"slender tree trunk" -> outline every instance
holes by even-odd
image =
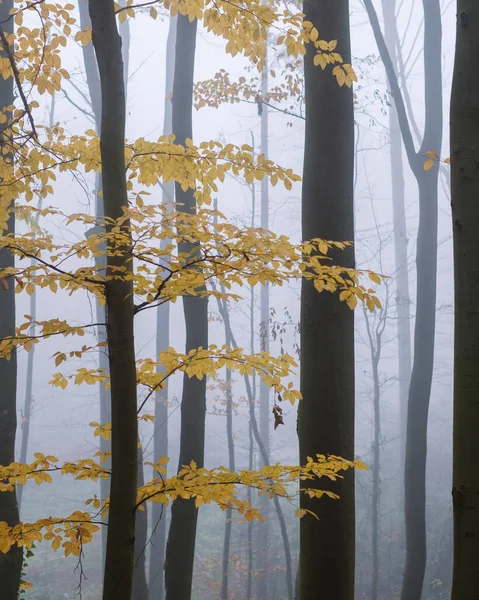
[[[278,497],[274,495],[273,502],[280,530],[285,556],[286,581],[287,599],[293,600],[293,581],[291,553],[285,518]],[[266,452],[266,449],[262,441],[260,431],[255,413],[255,409],[254,394],[248,374],[244,374],[244,379],[249,406],[250,416],[250,423],[262,462],[265,466],[269,466],[269,459]],[[218,308],[233,347],[237,347],[236,339],[232,330],[228,312],[227,312],[223,303],[217,298]],[[247,592],[251,592],[250,587]]]
[[[228,449],[228,467],[233,473],[235,470],[235,456],[233,432],[233,406],[231,370],[226,368],[226,421]],[[222,573],[221,600],[228,600],[228,578],[230,554],[230,550],[232,526],[232,509],[228,507],[225,514],[225,529],[223,546]],[[226,343],[231,347],[231,340],[226,335]]]
[[[248,545],[247,561],[248,569],[247,574],[246,599],[251,600],[252,596],[253,570],[254,561],[253,560],[253,523],[251,520],[248,524],[248,531],[247,535]],[[253,355],[255,351],[255,289],[252,285],[250,288],[250,351]],[[254,439],[251,418],[248,429],[249,437],[248,468],[251,472],[254,466]],[[256,187],[254,181],[251,185],[251,197],[252,201],[251,214],[251,227],[254,228],[256,221],[255,217],[256,205]],[[251,405],[254,414],[256,403],[256,396],[257,390],[256,377],[256,373],[254,370],[252,375],[251,390],[252,396],[249,402],[251,411]],[[252,490],[248,486],[247,495],[247,500],[252,506],[253,498]],[[255,141],[253,132],[251,132],[252,145],[254,154]]]
[[[148,590],[145,567],[146,563],[146,550],[148,543],[148,514],[146,510],[146,503],[143,503],[144,510],[137,510],[135,520],[135,535],[134,558],[134,566],[132,600],[148,600],[149,595]],[[144,471],[143,466],[144,462],[142,446],[138,446],[138,488],[144,485]]]
[[[259,575],[257,580],[256,591],[258,598],[266,598],[268,594],[268,573],[269,569],[268,552],[269,522],[269,500],[268,496],[261,496],[260,501],[265,522],[258,524],[257,570]],[[268,458],[270,453],[269,434],[271,420],[270,405],[270,390],[267,384],[261,380],[259,388],[259,425],[261,438]],[[270,308],[269,285],[262,285],[260,289],[260,348],[262,352],[269,352],[269,332]],[[265,176],[261,181],[261,217],[260,224],[263,229],[269,229],[269,180]],[[259,104],[261,116],[261,130],[260,153],[268,158],[269,154],[268,141],[269,130],[268,123],[268,106],[263,103]],[[266,55],[264,68],[261,75],[261,96],[265,100],[268,92],[268,61]],[[261,465],[265,464],[260,456]]]
[[[405,210],[405,187],[404,178],[401,134],[397,114],[395,107],[391,107],[389,111],[389,130],[392,198],[394,231],[395,273],[397,300],[397,332],[398,352],[399,406],[400,421],[399,426],[400,448],[400,464],[401,482],[404,477],[408,392],[410,383],[412,358],[411,353],[409,273],[408,268],[408,239]],[[397,63],[397,47],[396,0],[382,0],[382,4],[384,23],[384,36],[395,71]],[[404,497],[404,487],[401,483],[401,509],[403,511]]]
[[[226,427],[228,451],[228,467],[233,473],[235,470],[235,454],[233,430],[233,407],[232,384],[232,376],[230,368],[226,368],[225,388],[226,406]],[[228,600],[230,546],[231,544],[232,519],[232,509],[228,507],[225,514],[225,528],[223,545],[222,568],[221,599]],[[232,348],[232,341],[229,334],[228,324],[225,321],[225,342],[228,347]],[[218,301],[222,308],[223,313],[227,315],[229,324],[229,315],[227,301]],[[214,202],[214,210],[217,211],[219,206],[215,197]],[[220,293],[225,294],[225,288],[222,284]],[[217,225],[217,218],[215,215],[215,225]]]
[[[379,364],[381,356],[382,343],[381,334],[376,327],[373,329],[365,310],[365,316],[367,332],[369,341],[373,381],[373,404],[374,426],[373,445],[372,484],[371,507],[372,561],[371,596],[370,600],[377,600],[379,593],[379,571],[380,567],[379,546],[380,524],[379,520],[380,498],[380,460],[381,428],[380,399]]]
[[[111,486],[104,580],[103,600],[131,600],[132,590],[138,467],[137,444],[138,438],[136,372],[134,342],[134,313],[132,281],[124,276],[132,273],[132,263],[130,257],[131,232],[127,222],[121,229],[127,241],[116,247],[115,254],[108,252],[115,242],[107,240],[107,273],[109,278],[106,285],[107,334],[111,388],[112,444]],[[89,0],[93,42],[96,54],[101,86],[101,105],[109,109],[102,110],[100,146],[102,165],[102,185],[105,217],[115,220],[123,215],[123,211],[128,205],[124,151],[125,125],[125,90],[120,36],[117,27],[113,0]],[[118,268],[122,271],[121,276],[115,275]],[[107,222],[107,232],[111,231],[111,225]]]
[[[428,172],[423,169],[427,151],[441,153],[442,137],[442,74],[441,67],[442,39],[441,10],[439,0],[423,0],[424,20],[424,32],[425,122],[423,139],[420,149],[416,152],[404,100],[384,38],[382,34],[372,0],[364,0],[379,51],[386,70],[393,97],[395,101],[400,129],[409,163],[418,185],[419,193],[419,223],[416,262],[417,271],[416,318],[414,337],[414,356],[408,400],[405,467],[405,509],[406,559],[401,596],[401,600],[420,600],[422,592],[426,563],[426,535],[425,512],[426,488],[427,428],[434,356],[436,295],[437,263],[437,211],[439,166],[436,161]]]
[[[152,505],[151,513],[152,523],[149,580],[149,586],[151,598],[157,600],[164,600],[165,594],[163,573],[165,558],[167,523],[165,507],[160,502]],[[163,135],[169,135],[172,131],[172,107],[171,96],[173,87],[177,18],[170,17],[166,51],[166,66]],[[154,458],[154,462],[163,457],[168,456],[168,380],[166,380],[164,388],[158,392],[155,403]],[[170,303],[167,302],[159,306],[157,310],[156,352],[157,357],[170,346]],[[162,186],[163,194],[162,201],[165,206],[174,203],[174,182],[164,182]],[[162,250],[169,244],[170,240],[161,240]]]
[[[100,135],[101,117],[101,90],[97,64],[93,44],[82,45],[82,50],[89,96],[97,134]],[[104,383],[99,384],[99,400],[100,424],[111,423],[110,403],[111,405],[110,390],[106,388]],[[95,215],[101,221],[104,215],[103,200],[101,193],[101,174],[95,173]],[[80,21],[81,28],[92,27],[87,3],[83,0],[78,1]],[[99,368],[105,373],[109,373],[108,355],[104,347],[100,347],[98,354]],[[110,489],[110,481],[106,478],[100,478],[100,497],[102,504],[109,497]],[[97,323],[106,323],[106,315],[105,308],[96,301],[95,306]],[[101,452],[109,453],[111,449],[110,441],[100,436],[99,443]],[[102,555],[104,564],[106,554],[107,528],[102,528],[101,534],[102,538]],[[106,329],[104,325],[99,325],[97,329],[97,336],[100,343],[106,341]],[[97,268],[106,266],[106,256],[95,256],[95,264]],[[103,464],[106,469],[111,469],[111,459],[108,457]],[[87,236],[97,234],[99,229],[93,228],[87,232]]]
[[[17,395],[17,353],[13,350],[10,359],[0,358],[0,465],[6,466],[15,461],[15,442],[17,423],[16,403]],[[0,554],[0,580],[2,600],[17,600],[21,576],[23,553],[23,549],[15,545],[5,554]],[[0,340],[10,336],[15,336],[16,321],[15,310],[15,282],[13,278],[7,278],[0,290]],[[10,526],[15,526],[19,521],[19,512],[15,488],[12,492],[0,492],[0,521],[4,521]],[[10,106],[14,104],[13,77],[0,81],[0,104],[1,108]],[[9,18],[10,13],[13,9],[13,1],[5,0],[0,6],[0,20],[3,30],[6,35],[13,33],[13,19]],[[5,249],[0,249],[0,269],[8,269],[15,266],[14,254]],[[10,207],[3,207],[10,210],[7,226],[1,235],[15,235],[15,218],[13,202]],[[13,161],[15,157],[11,154],[3,156],[3,160]],[[11,117],[11,113],[7,113],[7,127]]]
[[[32,407],[33,405],[33,389],[34,367],[35,345],[33,345],[27,357],[26,385],[23,415],[21,444],[19,460],[20,463],[26,463],[27,459]],[[30,303],[29,314],[34,323],[36,319],[37,296],[35,287],[30,298]],[[49,127],[53,128],[54,123],[55,105],[55,94],[53,94],[50,107],[49,122]],[[19,511],[21,508],[23,493],[23,486],[19,486],[17,490],[17,496]],[[39,212],[34,220],[37,226],[39,222]],[[42,203],[42,198],[39,199],[38,208],[41,209]],[[35,328],[33,325],[32,330],[32,335],[35,335]],[[32,259],[31,265],[35,265],[35,259]]]
[[[477,401],[479,386],[479,312],[479,235],[479,168],[479,6],[472,0],[457,0],[457,28],[456,51],[452,89],[450,116],[452,216],[453,222],[455,288],[455,350],[454,373],[453,501],[454,521],[454,558],[452,600],[461,600],[465,598],[477,598],[479,587],[479,565],[477,559],[479,551],[479,413]]]
[[[198,511],[193,500],[176,499],[173,503],[171,511],[171,521],[166,551],[165,573],[166,600],[190,600],[191,594]],[[179,15],[177,23],[177,37],[173,94],[173,132],[176,137],[176,143],[185,144],[186,139],[192,139],[192,122],[193,84],[197,21],[190,22],[187,17]],[[206,415],[206,378],[200,380],[195,377],[190,378],[185,374],[183,381],[183,391],[181,407],[181,422],[179,468],[193,461],[201,468],[204,464],[205,419]],[[208,303],[206,297],[185,296],[183,301],[186,331],[186,352],[201,347],[206,348],[208,344]],[[175,191],[179,209],[192,213],[196,213],[196,201],[192,190],[184,191],[176,183]],[[194,247],[191,243],[184,242],[179,245],[179,252],[191,253]]]
[[[300,371],[302,398],[298,408],[298,432],[301,464],[318,453],[339,455],[347,459],[354,459],[354,396],[355,392],[354,363],[354,313],[334,294],[318,294],[311,282],[303,281],[301,304],[301,367]],[[305,59],[305,83],[306,129],[303,182],[302,231],[304,241],[316,237],[337,240],[354,240],[353,183],[354,145],[353,97],[351,88],[339,87],[329,68],[324,71],[313,65],[314,46],[309,45]],[[301,495],[301,507],[319,514],[319,521],[308,514],[300,520],[300,569],[299,600],[317,600],[319,583],[323,597],[338,600],[352,600],[354,595],[355,512],[354,473],[350,469],[343,479],[334,483],[334,489],[340,496],[340,501],[320,500]],[[304,5],[305,18],[319,28],[324,39],[339,39],[339,50],[345,62],[350,62],[349,1],[307,0]],[[350,248],[343,252],[331,256],[348,267],[354,267],[354,251]],[[325,488],[323,480],[316,485]]]

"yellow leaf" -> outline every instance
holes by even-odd
[[[434,160],[430,159],[428,159],[424,164],[424,169],[425,171],[429,171],[433,166],[434,164]]]

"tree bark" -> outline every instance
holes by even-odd
[[[151,510],[152,525],[149,576],[149,587],[151,598],[158,600],[164,600],[165,594],[163,568],[164,570],[167,526],[166,509],[161,503],[153,503]],[[177,17],[170,17],[166,51],[165,93],[164,110],[163,135],[172,134],[172,109],[171,94],[173,90],[173,86]],[[168,378],[164,388],[157,394],[155,405],[154,458],[154,462],[163,457],[168,456]],[[170,346],[170,302],[159,305],[157,312],[156,353],[157,357]],[[165,205],[172,204],[174,200],[174,182],[163,182],[162,187],[163,193],[161,202]],[[162,250],[169,244],[170,240],[166,239],[160,241]]]
[[[354,459],[354,405],[355,401],[354,328],[354,313],[333,294],[318,294],[311,282],[303,280],[302,287],[300,327],[301,366],[300,371],[302,399],[298,407],[298,433],[301,464],[318,453],[339,455],[347,459]],[[306,126],[302,202],[302,235],[304,240],[317,237],[336,240],[354,240],[353,182],[354,156],[353,89],[339,86],[330,69],[323,70],[313,65],[314,46],[308,45],[304,63],[305,83]],[[338,600],[352,600],[354,595],[355,520],[354,473],[350,469],[342,479],[334,483],[334,491],[340,495],[340,501],[311,499],[302,493],[300,506],[319,515],[319,521],[308,514],[300,520],[300,559],[299,600],[317,600],[319,583],[323,597]],[[323,39],[339,39],[339,51],[346,63],[350,62],[349,0],[306,0],[304,4],[305,18],[319,28]],[[354,267],[354,250],[350,248],[343,252],[332,254],[332,258],[348,267]],[[315,485],[324,489],[326,484],[322,480]]]
[[[479,310],[479,205],[479,7],[474,0],[457,0],[457,34],[450,114],[451,168],[452,213],[454,249],[455,321],[453,464],[454,558],[452,594],[451,599],[478,598],[479,584],[479,565],[477,559],[479,552],[479,406],[477,402],[479,386]]]
[[[17,355],[14,349],[9,360],[0,357],[0,465],[6,466],[15,461],[15,443],[17,423],[16,403],[17,395]],[[23,549],[14,544],[7,554],[0,553],[0,568],[1,596],[6,600],[17,600],[20,585],[23,555]],[[0,290],[0,340],[15,335],[16,322],[15,311],[16,306],[15,297],[15,282],[13,278],[8,278]],[[16,489],[12,491],[0,493],[0,520],[5,522],[10,526],[15,526],[19,521],[19,513],[16,494]],[[1,108],[10,106],[14,104],[13,77],[0,81],[0,104]],[[0,6],[0,19],[5,35],[13,33],[13,21],[10,17],[10,11],[14,9],[12,0],[6,0]],[[0,249],[0,269],[8,269],[14,267],[15,263],[14,255],[6,249]],[[13,202],[8,208],[10,212],[6,230],[1,235],[15,235],[15,218]],[[4,156],[3,160],[14,161],[15,157],[11,153]],[[7,127],[11,118],[11,113],[7,112]]]
[[[193,500],[176,499],[173,503],[171,511],[171,521],[166,551],[165,572],[166,600],[190,600],[191,594],[198,511]],[[192,139],[192,117],[194,65],[196,41],[197,20],[190,21],[186,16],[178,15],[172,114],[173,128],[177,143],[184,145],[187,138]],[[204,450],[206,407],[206,378],[200,380],[195,377],[190,378],[185,374],[183,381],[183,390],[181,406],[181,420],[179,466],[187,465],[194,460],[199,468],[204,466]],[[201,347],[206,348],[208,344],[208,303],[206,297],[184,296],[183,301],[186,330],[186,352]],[[183,191],[180,185],[175,184],[176,201],[179,205],[177,209],[196,213],[196,201],[192,190]],[[179,252],[191,253],[194,247],[191,243],[183,242],[179,244]]]
[[[106,295],[107,335],[111,389],[112,452],[110,498],[103,594],[103,600],[131,600],[132,589],[138,466],[137,443],[138,438],[136,372],[134,342],[134,319],[133,288],[131,280],[124,277],[132,274],[131,247],[131,234],[128,222],[121,228],[126,241],[117,245],[109,238],[107,242],[107,274]],[[100,76],[101,92],[101,121],[100,144],[102,167],[102,185],[105,217],[112,220],[119,219],[128,204],[124,150],[125,128],[125,91],[121,42],[117,27],[113,0],[89,0],[89,9],[92,26],[92,36]],[[107,232],[111,232],[111,223],[106,223]],[[111,252],[116,245],[115,253]]]

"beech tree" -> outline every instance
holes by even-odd
[[[479,336],[479,323],[477,309],[479,302],[479,284],[477,277],[479,266],[479,242],[478,238],[479,216],[477,201],[479,194],[479,114],[477,108],[479,104],[479,8],[476,2],[469,0],[457,0],[457,31],[450,114],[451,176],[451,199],[454,252],[454,300],[455,304],[454,331],[454,416],[453,439],[453,476],[454,554],[452,600],[474,597],[479,587],[479,573],[476,559],[479,540],[479,479],[477,468],[479,457],[479,440],[477,434],[479,415],[477,404],[479,349],[477,341]]]
[[[354,409],[355,405],[354,356],[354,313],[332,295],[317,294],[311,282],[303,281],[301,293],[300,344],[301,401],[298,408],[298,433],[301,465],[319,451],[352,458],[354,454]],[[320,237],[352,241],[354,237],[353,185],[354,155],[354,133],[353,94],[350,86],[339,86],[326,70],[318,69],[313,47],[308,45],[304,65],[306,120],[302,199],[302,239]],[[313,498],[301,496],[301,508],[322,516],[319,520],[307,513],[300,524],[299,600],[317,599],[319,580],[323,596],[340,600],[352,600],[354,591],[355,513],[353,473],[348,471],[337,487],[341,502],[329,503]],[[307,0],[304,4],[305,18],[331,40],[338,40],[338,50],[347,64],[350,60],[349,1],[341,0],[332,3],[325,0]],[[338,258],[349,268],[354,268],[354,252],[351,246]]]

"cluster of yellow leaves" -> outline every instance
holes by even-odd
[[[332,492],[319,489],[315,486],[304,486],[300,493],[297,488],[298,480],[315,482],[324,477],[334,481],[341,476],[341,472],[351,468],[364,469],[364,465],[359,461],[348,461],[338,457],[317,455],[315,459],[309,458],[303,467],[277,464],[250,471],[244,470],[233,472],[222,466],[214,469],[198,468],[194,462],[180,469],[177,475],[167,478],[165,466],[169,458],[162,458],[155,464],[149,463],[158,475],[138,489],[137,509],[141,509],[146,501],[167,504],[179,497],[186,499],[194,498],[196,505],[214,503],[224,510],[229,507],[244,516],[245,520],[262,519],[261,514],[246,501],[238,497],[238,489],[243,486],[255,489],[261,494],[284,497],[292,503],[301,492],[320,499],[324,494],[333,499],[338,497]],[[50,540],[54,551],[62,547],[65,555],[79,555],[84,544],[90,541],[101,523],[95,520],[98,515],[106,515],[108,508],[108,498],[103,505],[96,496],[85,501],[97,512],[93,516],[87,512],[77,511],[66,517],[50,517],[31,523],[21,523],[11,528],[4,522],[0,522],[0,552],[6,553],[15,544],[29,548],[37,541]],[[11,491],[15,485],[24,485],[27,480],[33,480],[38,484],[51,482],[50,472],[57,471],[63,474],[69,474],[80,480],[89,479],[96,481],[100,477],[108,477],[110,473],[91,459],[80,460],[75,463],[67,462],[59,466],[57,458],[37,453],[35,461],[29,464],[14,463],[0,467],[0,491]],[[95,423],[96,435],[102,435],[109,427]],[[304,516],[304,511],[297,510],[297,516]]]
[[[84,240],[70,244],[55,243],[50,237],[29,235],[0,237],[0,247],[7,248],[18,257],[18,268],[0,271],[0,278],[8,283],[13,277],[17,291],[25,290],[30,293],[35,285],[49,288],[53,293],[62,288],[71,293],[81,288],[94,292],[103,302],[105,282],[110,278],[125,276],[125,271],[120,269],[105,275],[103,264],[93,264],[93,259],[103,255],[106,241],[111,252],[125,243],[124,224],[130,223],[133,242],[130,252],[135,261],[133,280],[135,295],[139,300],[136,306],[136,313],[156,304],[170,301],[187,294],[225,297],[222,293],[207,287],[208,280],[217,280],[226,290],[226,297],[236,299],[241,296],[232,292],[233,286],[264,284],[281,285],[288,281],[303,278],[313,279],[318,291],[344,292],[339,299],[347,301],[351,296],[364,301],[370,309],[380,305],[372,290],[360,285],[360,277],[366,273],[332,264],[326,255],[332,247],[343,249],[347,244],[313,240],[304,244],[294,244],[287,238],[259,228],[241,228],[227,222],[222,214],[206,207],[200,208],[196,216],[162,206],[143,203],[143,194],[136,194],[134,203],[117,222],[99,224],[97,231]],[[72,326],[61,320],[34,323],[41,331],[34,336],[29,336],[27,331],[33,325],[28,315],[25,322],[17,328],[16,338],[3,340],[0,352],[4,353],[9,345],[25,345],[27,350],[36,339],[58,334],[69,335],[83,335],[82,326]],[[74,221],[92,224],[96,220],[87,214],[65,215],[68,223]],[[184,241],[198,243],[190,252],[178,251]],[[62,215],[60,210],[46,208],[39,211],[43,215]],[[22,266],[25,257],[37,259],[34,265]],[[377,284],[380,278],[368,272],[371,279]],[[67,358],[60,353],[57,357],[58,364]],[[74,268],[68,268],[70,260],[75,260]],[[86,346],[77,352],[85,352],[92,349]],[[28,206],[22,212],[38,210]],[[83,259],[85,263],[78,266],[78,259]],[[166,246],[160,242],[170,240]]]
[[[189,378],[194,377],[201,379],[207,376],[214,376],[223,367],[237,371],[242,376],[246,374],[252,375],[254,371],[258,372],[262,380],[277,393],[281,394],[284,399],[293,403],[302,396],[294,389],[291,381],[285,386],[281,380],[291,375],[291,369],[297,366],[293,358],[285,353],[276,358],[268,352],[264,352],[253,354],[247,354],[240,348],[231,348],[226,345],[219,347],[213,344],[206,348],[193,349],[188,354],[180,353],[170,347],[160,354],[158,363],[149,359],[143,359],[138,362],[138,376],[139,382],[154,390],[163,386],[166,379],[176,372],[185,372]],[[158,373],[158,367],[161,367],[161,373]]]
[[[299,493],[305,493],[312,497],[320,498],[325,495],[333,499],[339,498],[335,493],[312,487],[304,486],[300,492],[297,487],[298,480],[316,482],[322,478],[327,478],[333,481],[342,476],[340,472],[352,468],[362,469],[366,467],[359,461],[350,461],[334,456],[317,455],[315,459],[309,458],[304,466],[293,466],[277,464],[263,467],[257,470],[241,470],[233,472],[223,466],[213,469],[198,468],[194,462],[180,469],[177,475],[164,479],[166,473],[162,464],[164,459],[157,465],[153,465],[160,475],[138,490],[138,506],[147,501],[160,502],[166,505],[177,497],[188,498],[195,498],[196,506],[213,502],[224,510],[229,507],[244,515],[247,520],[258,519],[262,520],[261,514],[238,496],[238,488],[243,486],[257,490],[260,495],[266,494],[270,497],[279,496],[287,499],[292,502],[296,499]]]
[[[93,534],[99,530],[99,526],[92,521],[88,513],[80,511],[75,511],[71,515],[61,518],[50,517],[38,520],[32,523],[20,523],[12,527],[8,526],[6,522],[0,522],[0,552],[7,553],[14,544],[22,547],[31,548],[34,543],[44,540],[51,541],[52,549],[56,550],[62,547],[65,555],[80,556],[83,544],[90,542],[93,538]]]
[[[210,141],[196,145],[186,139],[186,147],[174,143],[174,136],[162,136],[156,142],[141,138],[125,145],[125,158],[127,166],[128,190],[132,191],[135,184],[145,187],[155,186],[161,181],[176,181],[185,189],[194,189],[198,204],[210,203],[212,194],[218,190],[217,182],[223,182],[228,173],[242,177],[248,182],[269,177],[273,186],[280,180],[288,190],[301,178],[290,169],[283,168],[261,155],[254,157],[252,148],[247,145],[240,146]],[[101,170],[99,139],[93,130],[88,130],[84,135],[67,138],[62,127],[38,129],[45,132],[46,140],[41,144],[33,143],[17,149],[14,164],[0,164],[2,199],[6,204],[23,196],[28,202],[38,195],[45,197],[53,193],[52,183],[59,173],[68,171],[78,177],[77,171],[81,166],[86,173]]]

